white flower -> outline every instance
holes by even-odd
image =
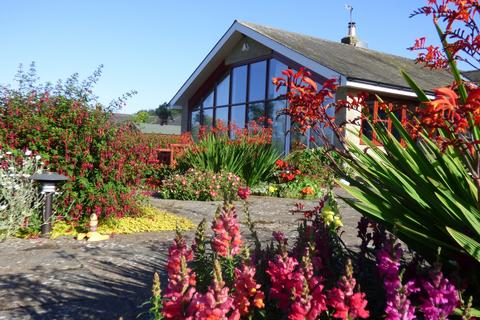
[[[13,153],[9,151],[5,153],[8,155],[11,155]]]
[[[32,155],[32,151],[28,149],[26,149],[25,154],[25,156],[29,156]]]
[[[41,159],[41,156],[40,155],[36,155],[35,158],[37,161]]]

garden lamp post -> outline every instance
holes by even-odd
[[[43,237],[51,233],[52,227],[51,223],[52,209],[52,201],[53,195],[56,191],[56,185],[64,182],[69,180],[69,178],[63,175],[53,172],[46,172],[42,173],[35,173],[29,178],[40,183],[41,189],[41,193],[45,195],[45,207],[43,211],[43,222],[41,226],[41,233]]]

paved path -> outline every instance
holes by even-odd
[[[174,236],[174,232],[161,232],[130,235],[118,235],[107,241],[92,243],[81,242],[66,238],[52,240],[40,239],[32,240],[10,239],[0,244],[0,320],[7,319],[118,319],[121,315],[125,320],[134,319],[141,310],[138,306],[149,297],[151,278],[154,271],[162,272],[169,244]],[[303,202],[307,207],[315,205],[316,201],[303,201],[263,197],[251,197],[251,214],[257,225],[261,239],[268,239],[273,230],[280,230],[292,235],[295,230],[297,217],[288,212],[296,202]],[[189,218],[198,223],[203,217],[212,218],[218,203],[152,199],[152,205]],[[357,245],[355,225],[358,220],[358,213],[341,204],[345,225],[344,241],[353,246]],[[193,232],[189,232],[186,236],[191,239]]]

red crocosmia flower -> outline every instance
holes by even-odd
[[[274,163],[280,168],[283,168],[285,164],[285,162],[283,160],[279,159]]]

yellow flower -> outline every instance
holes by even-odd
[[[334,225],[336,228],[341,227],[343,227],[343,224],[340,218],[338,216],[336,217],[335,217],[334,221]]]
[[[328,212],[324,212],[323,217],[324,217],[324,221],[325,221],[327,225],[333,222],[334,220],[334,212],[332,211],[326,211]]]
[[[268,191],[271,193],[273,193],[277,191],[277,188],[275,186],[271,185],[270,187],[269,185]]]

